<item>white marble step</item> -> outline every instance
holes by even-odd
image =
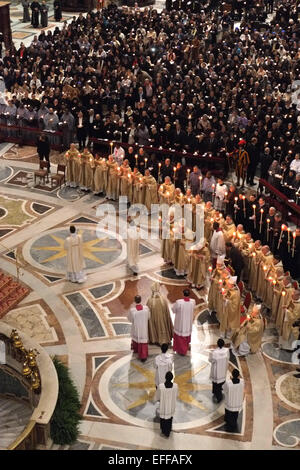
[[[32,413],[32,411],[29,406],[24,403],[12,399],[0,398],[0,448],[7,448],[22,432],[30,420]]]

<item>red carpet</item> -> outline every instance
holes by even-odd
[[[0,271],[0,318],[2,318],[6,313],[12,309],[25,297],[29,294],[30,290],[12,277],[7,275]]]

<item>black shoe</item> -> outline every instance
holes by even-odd
[[[134,271],[133,275],[136,276],[139,274],[135,272]]]
[[[300,372],[300,368],[297,368],[296,371],[299,372]]]
[[[142,361],[143,363],[148,359],[141,359],[141,363]]]
[[[294,374],[294,377],[299,379],[300,378],[300,374]]]

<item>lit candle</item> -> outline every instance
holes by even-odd
[[[169,203],[169,199],[170,193],[167,191],[166,193],[167,199],[168,205]]]
[[[215,184],[212,184],[213,196],[212,204],[214,205],[215,197]]]
[[[136,163],[136,167],[138,167],[138,154],[136,154],[135,157]]]
[[[289,227],[287,228],[288,234],[288,252],[290,252],[290,233],[291,229]]]
[[[260,214],[260,224],[259,222],[260,226],[259,233],[261,233],[262,223],[262,219],[264,211],[262,208],[260,211],[261,216]]]
[[[246,213],[245,200],[246,198],[243,194],[242,200],[243,198],[243,205],[244,219],[246,217]]]
[[[255,216],[256,205],[252,205],[253,211],[253,215]],[[256,228],[256,218],[254,218],[254,228]]]
[[[202,178],[204,177],[200,176],[199,178],[200,184],[200,189],[199,187],[200,191],[201,193],[202,185]]]
[[[110,142],[110,152],[112,155],[113,146],[113,142]]]
[[[144,158],[145,166],[145,170],[147,168],[147,164],[148,158]]]
[[[175,183],[176,169],[175,165],[173,168],[174,176],[174,183]]]
[[[292,257],[294,258],[295,245],[296,237],[296,232],[297,231],[293,232],[293,238],[292,253]]]
[[[234,198],[235,202],[235,206],[237,205],[238,197],[236,197]],[[234,211],[236,215],[237,211],[237,208],[235,207]]]
[[[279,240],[278,244],[277,249],[279,249],[281,243],[283,232],[285,228],[285,225],[282,225],[281,227],[281,231]]]
[[[158,175],[160,175],[161,167],[162,164],[160,162],[158,165]]]
[[[269,229],[270,220],[268,217],[267,222],[267,241],[269,241],[269,233],[270,227]]]
[[[213,270],[212,266],[209,266],[208,269],[210,276],[212,274],[212,270]]]

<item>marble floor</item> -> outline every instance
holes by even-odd
[[[21,170],[28,175],[37,167],[37,158],[31,148],[19,153],[9,144],[0,144],[0,247],[1,269],[15,277],[17,264],[20,281],[29,287],[30,293],[19,305],[4,316],[1,320],[35,338],[51,356],[55,355],[68,365],[80,395],[82,419],[79,440],[69,449],[271,449],[300,449],[300,407],[299,382],[292,376],[297,366],[295,356],[279,350],[274,324],[268,323],[261,351],[246,358],[231,357],[230,368],[238,367],[246,382],[245,400],[236,433],[227,433],[224,428],[224,403],[217,405],[212,401],[208,359],[209,351],[215,347],[218,336],[218,322],[207,311],[207,288],[192,291],[192,297],[196,300],[197,310],[193,328],[191,350],[186,357],[175,357],[175,374],[179,389],[178,405],[174,419],[174,431],[168,440],[160,436],[156,405],[153,400],[155,390],[153,360],[159,349],[152,344],[149,348],[149,359],[143,364],[134,358],[130,350],[130,326],[126,315],[134,296],[139,292],[144,303],[150,295],[153,279],[162,282],[162,291],[171,304],[180,296],[187,281],[164,264],[159,252],[159,240],[143,239],[141,244],[140,273],[136,278],[132,276],[126,265],[126,241],[122,236],[124,213],[119,214],[119,223],[114,232],[105,230],[96,209],[104,203],[103,198],[79,192],[72,198],[66,189],[48,191],[44,187],[30,185],[30,178],[15,178]],[[65,281],[65,254],[63,242],[71,222],[83,233],[85,258],[88,276],[84,284],[73,284]]]

